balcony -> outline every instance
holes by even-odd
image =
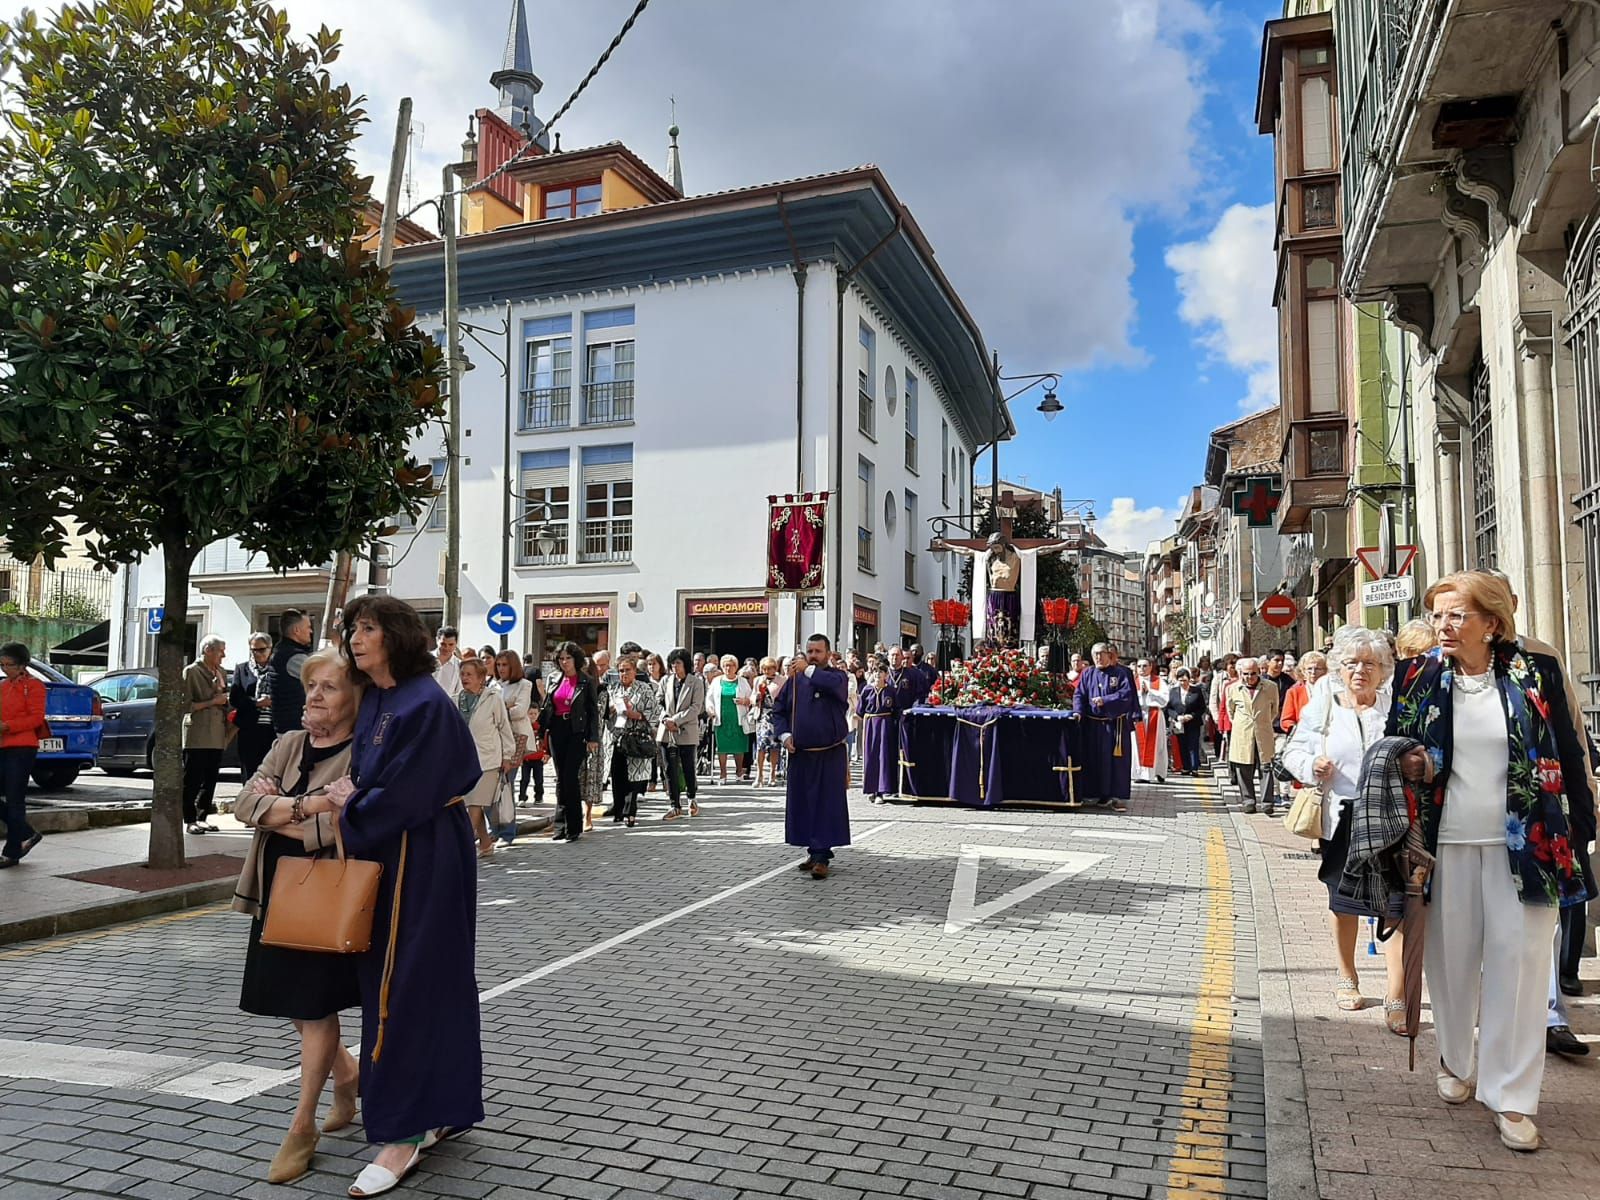
[[[583,412],[582,423],[587,426],[627,423],[634,419],[634,383],[631,379],[610,382],[591,382],[583,385]]]
[[[1292,422],[1284,457],[1285,493],[1277,515],[1277,528],[1280,535],[1305,533],[1311,529],[1311,513],[1318,509],[1342,509],[1346,507],[1350,477],[1347,447],[1349,436],[1346,421],[1336,419]]]
[[[517,566],[536,567],[567,564],[570,551],[570,535],[569,524],[564,516],[542,526],[536,521],[526,521],[522,524],[518,541]],[[537,541],[542,534],[552,539],[552,545],[548,553],[541,553]]]
[[[522,390],[522,408],[520,428],[524,431],[536,431],[568,428],[570,424],[571,410],[571,390],[567,385]]]
[[[579,563],[627,563],[632,561],[632,518],[588,519],[582,523],[582,540],[578,559]]]

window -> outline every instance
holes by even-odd
[[[1313,415],[1341,413],[1339,374],[1338,299],[1312,299],[1306,303],[1308,412]]]
[[[917,565],[919,545],[922,541],[917,518],[918,497],[908,489],[904,494],[905,522],[907,526],[906,538],[905,561],[905,588],[912,592],[917,592]]]
[[[917,439],[918,421],[918,381],[916,376],[908,371],[904,374],[905,458],[905,467],[915,474],[918,468]]]
[[[864,457],[858,460],[858,565],[863,571],[873,572],[873,521],[874,465]]]
[[[517,537],[517,565],[542,565],[567,562],[570,542],[570,451],[564,449],[522,453],[518,486],[520,507]],[[541,551],[540,540],[547,542]]]
[[[941,446],[940,459],[941,481],[941,503],[948,508],[949,502],[949,487],[950,475],[948,469],[948,465],[951,461],[949,446],[949,430],[947,422],[941,419]]]
[[[968,473],[966,456],[964,451],[958,451],[958,468],[956,474],[956,486],[957,512],[967,512]]]
[[[433,476],[432,487],[434,498],[428,518],[427,528],[431,530],[445,529],[447,524],[446,470],[447,460],[441,457],[431,459],[431,464]]]
[[[859,327],[858,406],[858,428],[862,434],[875,440],[875,397],[873,393],[875,374],[875,333],[863,320]]]
[[[579,562],[631,562],[633,504],[632,445],[584,447],[581,452],[582,478],[584,497],[583,530],[579,556]]]
[[[1305,229],[1330,228],[1335,224],[1334,204],[1337,187],[1332,183],[1307,184],[1302,191],[1303,203],[1302,221]]]
[[[563,219],[590,215],[601,211],[602,188],[599,179],[560,187],[546,188],[543,193],[544,219]]]
[[[1301,168],[1304,173],[1328,171],[1333,169],[1332,99],[1327,74],[1306,76],[1301,82]]]
[[[586,425],[613,424],[631,421],[634,416],[635,343],[633,337],[634,309],[629,306],[586,313],[583,320],[585,347],[585,376],[583,384],[582,423]]]
[[[523,321],[525,347],[520,427],[525,431],[568,427],[570,423],[572,346],[570,315]]]
[[[1342,474],[1344,470],[1343,451],[1343,431],[1336,428],[1308,430],[1307,435],[1309,472],[1313,475]]]
[[[1307,261],[1305,268],[1305,277],[1306,287],[1311,290],[1328,290],[1334,287],[1336,280],[1336,269],[1333,261],[1325,257],[1317,257]]]
[[[888,414],[891,418],[896,414],[898,401],[898,389],[895,374],[892,367],[886,367],[884,374],[884,395]]]
[[[1474,550],[1474,568],[1482,570],[1493,570],[1498,566],[1497,521],[1491,396],[1488,369],[1480,354],[1473,361],[1469,375],[1471,385],[1470,464],[1472,491]]]

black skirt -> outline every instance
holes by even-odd
[[[1351,801],[1341,799],[1338,821],[1332,838],[1319,841],[1321,863],[1317,878],[1327,886],[1329,901],[1329,911],[1335,914],[1362,917],[1373,917],[1378,915],[1351,898],[1341,894],[1338,889],[1348,859],[1351,830]],[[1392,903],[1390,916],[1397,918],[1403,915],[1404,898],[1402,894]]]
[[[296,1020],[318,1020],[361,1005],[354,955],[303,951],[263,945],[260,938],[267,908],[264,900],[261,915],[251,922],[241,990],[240,1008],[250,1014]],[[294,838],[276,834],[269,838],[263,856],[262,896],[269,898],[279,860],[304,859],[312,855]]]

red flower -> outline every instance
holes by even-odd
[[[1572,875],[1574,870],[1574,855],[1566,837],[1558,836],[1551,841],[1551,849],[1558,867],[1564,875]]]
[[[1555,758],[1539,758],[1537,766],[1541,790],[1549,794],[1559,794],[1563,791],[1564,778],[1561,763]]]
[[[1545,825],[1541,822],[1534,822],[1529,825],[1527,832],[1527,838],[1533,847],[1534,858],[1539,862],[1546,863],[1553,861],[1554,856],[1553,843],[1546,830]]]
[[[1422,664],[1422,660],[1414,660],[1408,671],[1402,687],[1407,689],[1412,682],[1421,671]]]
[[[1537,687],[1529,687],[1526,693],[1529,701],[1540,715],[1541,719],[1548,723],[1550,714],[1549,704],[1542,696]]]

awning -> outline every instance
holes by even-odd
[[[108,619],[51,648],[47,655],[48,662],[56,666],[109,667],[109,639],[110,623]]]

